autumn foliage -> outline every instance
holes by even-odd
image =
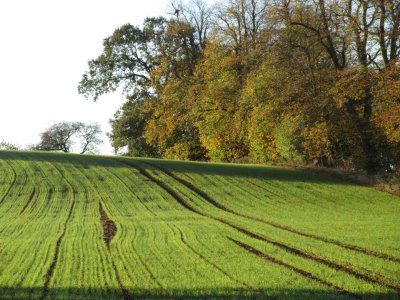
[[[376,172],[399,172],[400,158],[400,8],[397,0],[322,0],[316,1],[300,0],[290,1],[234,0],[224,1],[211,8],[199,0],[188,3],[171,3],[174,13],[168,17],[148,18],[140,28],[128,24],[116,29],[113,35],[104,40],[104,51],[98,58],[91,60],[79,86],[80,92],[94,99],[121,86],[128,100],[112,121],[111,139],[115,150],[124,149],[128,155],[156,156],[179,159],[258,162],[283,161],[331,166],[342,166]]]

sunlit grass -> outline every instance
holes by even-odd
[[[280,168],[254,166],[196,163],[94,156],[86,156],[31,152],[0,152],[0,298],[39,298],[60,299],[162,297],[223,297],[334,298],[348,297],[356,294],[371,298],[389,297],[396,298],[400,288],[400,203],[399,198],[363,187],[309,173]],[[99,204],[118,228],[109,248],[104,244]],[[239,241],[273,259],[262,258],[233,242]],[[343,247],[342,243],[372,252],[368,253]],[[254,238],[250,233],[261,237],[265,240]],[[203,191],[210,199],[198,192]]]

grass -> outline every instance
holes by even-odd
[[[87,156],[34,152],[3,152],[0,157],[0,299],[101,299],[166,298],[231,298],[332,299],[360,297],[374,299],[390,298],[400,299],[400,202],[398,197],[340,180],[304,171],[285,168],[242,165],[212,164],[115,157]],[[104,231],[106,221],[116,226],[116,232]]]

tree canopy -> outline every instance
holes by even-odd
[[[93,99],[122,87],[127,99],[112,121],[113,130],[110,136],[115,150],[127,148],[127,154],[198,160],[239,161],[285,161],[332,166],[343,166],[375,172],[399,172],[400,158],[400,2],[396,0],[281,0],[277,1],[255,0],[225,0],[210,8],[201,0],[189,2],[172,2],[170,17],[147,18],[141,27],[126,24],[116,29],[112,35],[104,40],[102,54],[91,61],[79,85],[79,92]]]
[[[0,150],[20,150],[20,147],[17,145],[13,143],[3,140],[0,143]]]
[[[100,125],[96,124],[87,124],[80,122],[59,122],[54,124],[41,133],[40,138],[40,143],[31,147],[35,150],[50,151],[58,151],[67,153],[70,152],[74,144],[78,141],[80,147],[79,154],[91,153],[95,153],[98,145],[102,143],[102,141],[99,136],[101,133]]]

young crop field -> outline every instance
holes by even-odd
[[[219,298],[338,299],[353,298],[376,299],[400,299],[400,198],[343,181],[303,171],[285,168],[245,165],[198,163],[161,160],[32,152],[4,152],[0,153],[0,299],[54,299]]]

